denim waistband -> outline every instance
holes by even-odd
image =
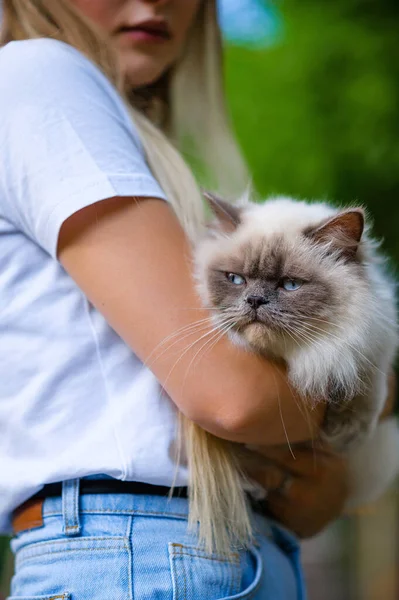
[[[124,514],[128,515],[135,514],[139,515],[152,514],[169,516],[177,518],[187,519],[188,515],[188,500],[183,498],[171,498],[159,496],[127,494],[121,494],[84,494],[79,496],[78,505],[79,513],[103,514]],[[65,491],[63,497],[48,498],[44,501],[43,516],[49,516],[62,515],[65,510]]]
[[[62,516],[64,521],[64,532],[68,535],[79,535],[80,529],[80,521],[79,516],[87,514],[100,515],[154,516],[184,520],[188,520],[189,508],[189,502],[185,498],[162,496],[112,493],[104,494],[79,494],[79,480],[73,480],[63,483],[63,492],[62,497],[52,497],[44,499],[43,512],[43,517]],[[270,536],[274,528],[274,522],[254,512],[252,516],[257,531],[263,535]]]

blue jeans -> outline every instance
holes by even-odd
[[[209,554],[198,548],[196,536],[187,530],[188,503],[186,499],[126,494],[79,495],[79,479],[63,483],[63,498],[49,498],[44,501],[44,526],[17,535],[11,543],[16,556],[16,571],[12,583],[12,598],[22,600],[228,600],[305,600],[297,540],[289,533],[264,517],[254,515],[257,532],[256,543],[249,551],[222,556]]]

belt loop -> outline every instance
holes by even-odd
[[[63,522],[63,531],[66,536],[79,536],[81,529],[79,518],[79,487],[80,479],[74,479],[72,480],[64,481],[62,484],[62,500]]]

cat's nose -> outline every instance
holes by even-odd
[[[253,295],[249,296],[248,296],[246,300],[247,302],[252,308],[257,309],[262,305],[269,303],[269,301],[266,297],[262,296],[258,296]]]

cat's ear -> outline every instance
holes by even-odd
[[[365,218],[364,211],[360,208],[352,208],[344,211],[327,220],[317,227],[310,230],[305,234],[317,243],[330,243],[334,249],[339,251],[339,253],[349,259],[354,258],[364,230],[365,222]]]
[[[207,201],[209,206],[223,231],[227,233],[232,233],[237,228],[241,221],[241,209],[238,207],[224,200],[215,194],[205,190],[203,190],[204,197]]]

